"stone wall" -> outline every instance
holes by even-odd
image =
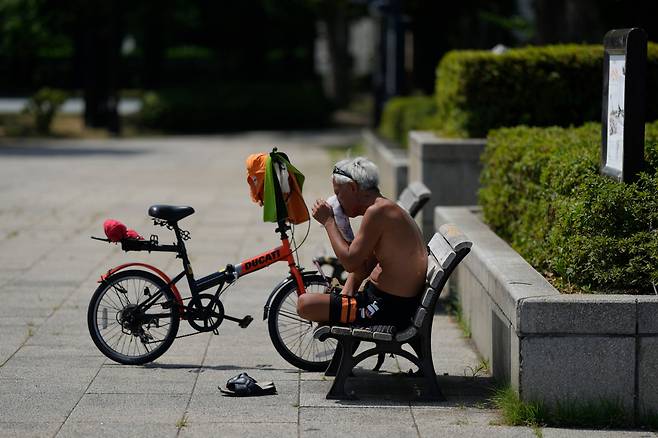
[[[407,151],[396,144],[380,137],[370,130],[363,131],[363,139],[366,149],[367,157],[371,160],[378,166],[380,175],[380,189],[383,195],[393,200],[397,199],[408,183],[408,166]]]
[[[433,133],[422,131],[412,131],[409,135],[409,181],[422,181],[433,194],[418,220],[426,239],[430,239],[434,232],[433,221],[433,211],[436,206],[467,205],[475,205],[477,201],[477,192],[479,188],[479,177],[481,169],[480,156],[484,149],[486,143],[486,139],[452,139],[436,137]]]
[[[465,318],[470,326],[473,340],[481,355],[489,360],[495,377],[501,381],[511,383],[524,401],[539,400],[549,404],[569,401],[584,402],[615,401],[637,415],[658,412],[658,372],[655,364],[658,359],[658,296],[602,295],[563,295],[556,290],[517,253],[483,224],[472,209],[461,207],[440,207],[435,210],[435,228],[445,223],[454,223],[474,242],[472,251],[453,274],[450,289],[458,294]]]

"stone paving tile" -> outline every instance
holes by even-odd
[[[299,430],[302,437],[330,437],[353,436],[382,437],[402,437],[417,436],[409,407],[362,407],[337,407],[332,409],[322,408],[310,408],[304,407],[300,408]]]
[[[296,422],[298,414],[298,394],[299,390],[297,382],[285,381],[276,382],[277,394],[257,397],[234,397],[224,396],[216,388],[214,394],[206,393],[197,393],[193,394],[188,410],[188,420],[193,423],[213,421],[218,422],[235,422],[240,423],[245,421],[254,422]]]
[[[82,394],[88,386],[97,370],[91,370],[84,376],[80,372],[70,373],[56,373],[43,377],[25,377],[21,376],[9,377],[0,377],[0,388],[2,388],[2,394],[8,396],[20,394],[41,394],[45,397],[49,397],[53,394],[68,392],[76,392]]]
[[[427,427],[418,425],[419,437],[438,437],[438,436],[466,438],[479,438],[483,437],[492,438],[537,438],[536,432],[531,429],[524,427],[485,426],[453,425],[455,426],[431,426]]]
[[[80,398],[81,392],[67,391],[46,394],[25,392],[13,394],[3,392],[0,398],[0,423],[5,422],[28,423],[26,422],[43,423],[58,422],[62,423],[66,418]]]
[[[148,424],[157,423],[173,425],[181,418],[190,395],[174,394],[85,394],[68,417],[67,422],[80,423],[88,422],[93,419],[97,424],[117,423],[128,424]]]
[[[104,437],[113,438],[117,437],[126,438],[142,438],[147,437],[172,438],[176,437],[178,430],[174,422],[162,424],[143,424],[139,422],[130,423],[120,422],[100,422],[89,419],[93,421],[85,422],[75,422],[67,421],[56,436],[58,438],[75,438]]]
[[[160,394],[188,394],[197,377],[196,370],[192,370],[147,368],[135,366],[104,366],[95,377],[93,382],[86,391],[89,394],[153,394],[155,398]]]
[[[182,428],[179,436],[185,438],[199,437],[204,438],[217,436],[223,437],[261,438],[266,437],[279,438],[277,437],[285,438],[297,436],[297,432],[298,426],[296,421],[287,423],[275,422],[266,422],[260,423],[247,421],[250,419],[243,419],[243,423],[226,423],[196,422],[190,421],[186,427]]]
[[[409,402],[397,394],[382,394],[378,397],[373,397],[369,393],[357,392],[362,398],[358,400],[327,400],[326,396],[333,382],[333,377],[326,377],[326,380],[314,381],[302,381],[300,395],[300,407],[321,407],[325,408],[338,407],[383,407],[390,408],[409,407]],[[361,383],[358,388],[367,390],[367,384]]]
[[[32,421],[26,422],[4,422],[0,421],[0,429],[3,438],[31,438],[52,437],[61,426],[61,422],[41,423],[37,423]]]
[[[453,407],[432,407],[434,408],[412,406],[412,412],[416,423],[419,427],[423,426],[432,427],[463,426],[500,426],[501,419],[497,411],[489,409],[477,409],[465,407],[451,408]]]

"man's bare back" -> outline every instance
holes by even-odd
[[[374,249],[373,253],[377,263],[369,276],[369,280],[379,289],[392,295],[404,297],[412,297],[418,294],[424,283],[427,266],[427,251],[421,234],[415,222],[408,213],[395,203],[385,198],[381,197],[366,211],[366,215],[372,214],[377,222],[381,222],[382,233]]]

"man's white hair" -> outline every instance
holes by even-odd
[[[362,190],[377,189],[379,184],[378,168],[373,162],[364,157],[354,157],[356,158],[342,160],[336,163],[332,176],[333,180],[336,184],[344,184],[352,181],[357,183],[358,187]]]

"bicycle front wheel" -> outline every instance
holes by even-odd
[[[284,359],[295,367],[308,371],[325,371],[337,347],[336,339],[328,339],[322,342],[313,337],[313,333],[319,324],[300,317],[297,313],[298,288],[296,282],[292,280],[280,289],[273,299],[268,312],[268,328],[270,337],[275,348]],[[326,282],[320,274],[303,275],[306,293],[326,293],[328,289]]]
[[[93,295],[88,308],[88,328],[93,341],[100,351],[109,358],[121,364],[137,365],[150,362],[161,356],[173,343],[179,327],[179,308],[172,291],[162,279],[151,273],[139,270],[126,270],[114,274],[101,283]],[[139,304],[156,295],[160,290],[162,294],[145,309],[140,309]]]

